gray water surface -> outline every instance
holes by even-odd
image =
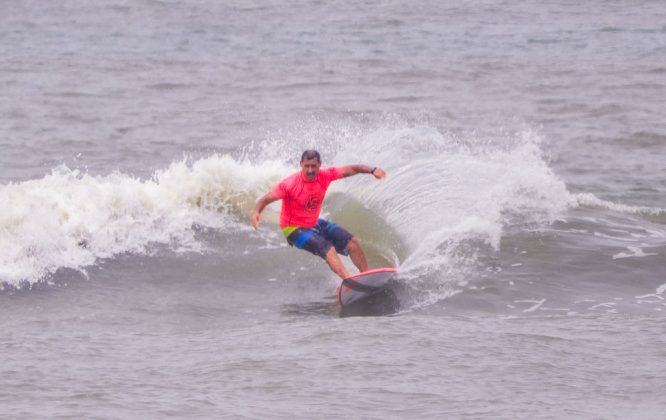
[[[62,2],[0,1],[0,227],[0,418],[575,418],[659,419],[664,414],[666,277],[666,7],[662,1],[519,2],[353,2],[75,1]],[[261,230],[252,231],[247,221],[256,199],[296,168],[301,150],[320,148],[326,165],[365,163],[387,169],[388,179],[378,182],[363,175],[335,182],[324,205],[325,214],[354,233],[365,247],[371,266],[396,265],[399,312],[386,316],[340,318],[334,295],[339,282],[322,261],[287,246],[276,225],[277,206],[267,209]]]

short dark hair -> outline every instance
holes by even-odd
[[[319,152],[313,149],[308,149],[303,152],[301,158],[301,163],[305,160],[310,160],[316,158],[320,164],[321,162],[321,158]]]

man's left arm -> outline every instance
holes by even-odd
[[[367,174],[371,174],[377,179],[383,179],[386,175],[385,171],[378,167],[373,167],[365,165],[359,164],[355,165],[342,166],[342,172],[344,177],[347,177],[362,173]]]

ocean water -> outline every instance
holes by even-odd
[[[39,1],[0,0],[0,377],[0,418],[605,418],[661,419],[666,405],[666,111],[666,4],[658,0],[570,2],[323,1]],[[339,282],[320,259],[288,247],[277,227],[279,202],[268,207],[258,232],[248,225],[255,201],[282,178],[296,171],[302,149],[319,148],[326,166],[363,163],[384,168],[389,176],[381,181],[361,175],[333,183],[323,207],[325,215],[357,235],[372,267],[395,266],[399,271],[394,287],[401,308],[380,316],[342,316],[334,297]]]

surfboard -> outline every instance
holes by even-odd
[[[338,300],[341,305],[345,307],[385,292],[387,285],[393,276],[397,273],[397,269],[393,268],[378,268],[353,275],[343,280],[338,289]]]

